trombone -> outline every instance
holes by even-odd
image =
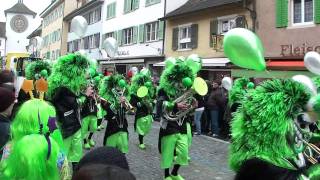
[[[121,94],[117,92],[118,91],[114,88],[113,87],[112,92],[118,101],[120,102],[120,97],[124,97],[125,103],[124,101],[124,106],[126,110],[132,113],[134,113],[136,110],[135,109],[130,103],[127,98],[123,96],[125,91],[125,88],[121,93]]]

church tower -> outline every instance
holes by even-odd
[[[28,41],[27,36],[36,28],[35,21],[36,13],[28,8],[23,2],[23,0],[18,0],[18,1],[15,5],[8,9],[3,12],[5,12],[6,20],[6,35],[7,39],[6,46],[6,51],[7,53],[14,52],[27,52],[26,46],[29,44],[29,39]]]

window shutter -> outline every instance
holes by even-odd
[[[178,43],[179,37],[179,28],[175,28],[173,29],[172,44],[172,50],[174,50],[174,51],[178,50],[178,47],[179,43],[178,45],[179,41]]]
[[[145,34],[144,29],[145,31],[145,25],[143,24],[141,25],[139,25],[139,43],[143,43],[144,41]]]
[[[122,30],[118,30],[117,35],[117,39],[119,47],[120,46],[122,45],[122,41],[123,35]]]
[[[151,1],[152,0],[146,0],[146,6],[150,5]]]
[[[131,4],[131,0],[123,0],[125,1],[124,6],[124,12],[126,13],[130,11]]]
[[[158,38],[159,40],[163,40],[164,39],[163,35],[164,37],[164,21],[159,21],[158,30]]]
[[[218,21],[216,18],[214,21],[213,19],[210,23],[210,32],[209,39],[210,39],[209,43],[210,47],[213,47],[213,42],[212,35],[218,35]]]
[[[191,48],[193,49],[197,48],[198,44],[198,24],[192,24],[191,27]]]
[[[138,29],[138,26],[134,26],[136,27],[133,27],[133,42],[134,44],[137,43],[138,31],[137,33]]]
[[[314,7],[315,10],[315,12],[314,19],[316,24],[320,24],[320,0],[315,0],[314,5],[315,5],[315,9]]]
[[[287,27],[288,23],[288,0],[276,0],[276,27],[278,28]]]
[[[98,15],[98,20],[96,21],[100,21],[101,19],[101,7],[99,7],[97,11]]]
[[[116,31],[112,32],[113,34],[113,38],[117,40],[118,38],[118,33]]]
[[[141,1],[137,0],[133,0],[134,6],[133,4],[133,9],[135,9],[135,10],[139,8],[139,2]]]
[[[115,17],[116,15],[116,2],[115,2],[112,7],[113,7],[112,10],[112,17]]]

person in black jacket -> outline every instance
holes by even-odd
[[[100,96],[106,100],[101,103],[102,108],[106,111],[106,115],[107,125],[103,142],[103,145],[117,148],[123,153],[128,153],[129,149],[128,144],[128,123],[126,117],[126,112],[132,110],[128,103],[129,96],[128,87],[124,79],[124,76],[118,74],[114,74],[103,79],[100,85],[99,92]]]
[[[130,102],[137,110],[135,114],[135,118],[134,127],[135,131],[138,133],[139,139],[139,147],[140,149],[144,149],[146,148],[143,140],[144,136],[148,134],[151,128],[151,127],[153,120],[152,114],[153,110],[153,100],[155,92],[155,88],[153,86],[151,78],[151,74],[149,70],[147,69],[142,69],[141,72],[137,73],[132,79],[131,87],[130,88],[131,94],[131,98]],[[143,94],[142,92],[143,88],[145,90]]]
[[[65,56],[60,57],[57,62],[53,68],[53,72],[48,79],[48,84],[49,86],[47,94],[48,98],[53,102],[51,103],[55,106],[57,113],[57,117],[64,141],[67,156],[69,161],[73,163],[74,167],[78,163],[82,156],[82,147],[81,126],[80,107],[81,101],[80,96],[82,91],[86,92],[87,97],[91,93],[89,89],[85,90],[87,85],[86,74],[89,63],[88,59],[80,54],[69,54]]]

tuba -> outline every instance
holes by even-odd
[[[198,77],[194,80],[193,86],[179,97],[173,101],[174,104],[179,103],[186,103],[188,106],[187,110],[181,111],[183,110],[179,110],[179,111],[175,113],[171,111],[169,112],[165,107],[164,112],[164,118],[170,121],[176,121],[187,115],[189,113],[193,111],[196,107],[193,106],[192,103],[197,100],[193,97],[196,94],[198,94],[202,96],[206,95],[208,92],[208,88],[207,84],[202,78]]]

